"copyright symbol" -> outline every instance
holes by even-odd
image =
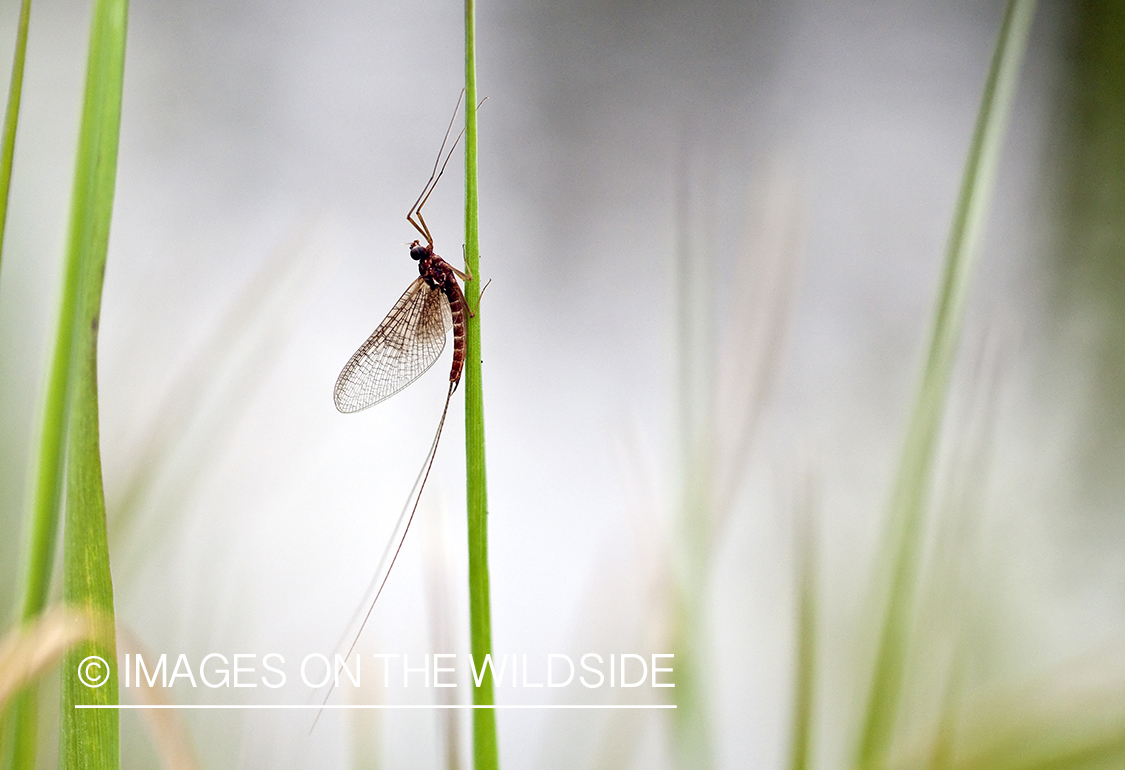
[[[78,677],[81,683],[89,688],[99,688],[108,681],[110,674],[110,667],[104,659],[96,655],[87,657],[78,664]]]

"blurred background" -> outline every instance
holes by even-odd
[[[957,191],[1004,7],[1002,2],[495,2],[478,7],[482,281],[492,280],[482,308],[494,648],[497,653],[677,652],[680,711],[636,712],[499,712],[502,767],[781,767],[791,763],[800,574],[815,574],[815,670],[810,767],[851,767],[867,697],[877,625],[880,536],[919,374]],[[102,447],[118,619],[146,649],[199,660],[207,653],[331,654],[360,601],[441,413],[447,361],[395,398],[359,415],[338,415],[330,397],[337,372],[415,276],[405,213],[427,179],[463,81],[462,5],[442,0],[413,3],[166,1],[131,5],[118,181],[99,340]],[[1125,764],[1125,516],[1125,18],[1109,2],[1042,3],[1038,8],[970,298],[932,495],[924,582],[894,747],[905,767],[948,726],[966,766],[1021,731],[1105,747],[1099,768]],[[35,0],[0,293],[0,611],[14,612],[22,524],[57,302],[89,23],[85,4]],[[468,714],[330,712],[310,735],[307,712],[182,712],[203,767],[453,767],[467,764]],[[457,394],[417,522],[358,649],[412,654],[468,650],[461,395]],[[460,151],[425,210],[438,252],[457,265],[463,233]],[[308,689],[194,691],[179,684],[170,696],[181,703],[295,702]],[[141,716],[123,716],[123,767],[157,767],[159,758]],[[434,690],[375,691],[347,698],[426,703]],[[10,61],[16,8],[0,7],[0,61]],[[556,693],[499,687],[499,703],[541,703]],[[558,698],[612,703],[619,692],[568,693]],[[52,766],[56,743],[46,723],[42,764]],[[1104,731],[1086,734],[1091,714],[1111,715]]]

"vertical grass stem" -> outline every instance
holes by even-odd
[[[477,142],[477,96],[475,62],[475,0],[465,0],[465,89],[466,93],[465,132],[465,252],[466,270],[474,277],[473,286],[466,286],[466,294],[472,316],[467,323],[467,346],[465,370],[466,455],[471,647],[474,659],[481,662],[491,650],[490,595],[488,561],[487,500],[481,355],[481,337],[478,205]],[[499,767],[495,711],[491,709],[473,709],[473,767],[477,770],[493,770]],[[472,694],[474,705],[490,705],[494,703],[492,676],[486,676]]]

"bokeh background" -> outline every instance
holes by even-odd
[[[675,652],[675,589],[687,563],[705,750],[688,763],[669,714],[501,712],[499,728],[503,767],[781,767],[789,760],[799,553],[816,553],[817,636],[813,766],[850,767],[870,674],[880,533],[918,377],[957,190],[1004,6],[1002,2],[494,2],[478,7],[482,280],[492,279],[482,309],[494,645],[498,653]],[[440,416],[447,357],[409,390],[361,415],[339,416],[330,399],[336,373],[414,277],[405,213],[427,178],[463,81],[462,6],[443,0],[412,3],[164,1],[131,5],[118,184],[99,339],[102,445],[118,618],[147,649],[199,659],[209,652],[331,653],[362,596]],[[1120,708],[1125,630],[1125,343],[1125,25],[1110,3],[1040,3],[969,303],[931,507],[957,526],[933,526],[933,562],[959,564],[956,614],[972,639],[967,690],[1001,704],[1022,688],[1092,681]],[[57,299],[90,12],[84,4],[35,0],[0,293],[0,608],[12,613],[32,453]],[[325,715],[310,736],[307,712],[184,712],[203,767],[450,767],[449,744],[467,756],[467,719],[424,712]],[[456,395],[421,514],[359,649],[417,654],[467,650],[462,408]],[[901,740],[904,752],[932,725],[949,659],[920,643],[915,649]],[[707,445],[723,504],[709,522],[702,559],[680,558],[695,445]],[[459,152],[426,210],[437,251],[456,263],[463,230]],[[307,689],[194,691],[176,687],[174,701],[235,703],[308,699]],[[158,756],[140,716],[123,717],[123,767],[156,767]],[[578,695],[500,687],[500,702],[529,703]],[[10,61],[16,8],[0,7],[0,61]],[[435,693],[417,689],[350,696],[423,703]],[[47,723],[43,763],[54,762]]]

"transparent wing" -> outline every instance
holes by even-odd
[[[440,290],[431,289],[420,276],[408,288],[368,339],[351,357],[339,375],[334,390],[334,402],[339,412],[350,413],[365,409],[397,393],[422,375],[436,360],[444,348],[448,331],[453,324],[448,300]]]

